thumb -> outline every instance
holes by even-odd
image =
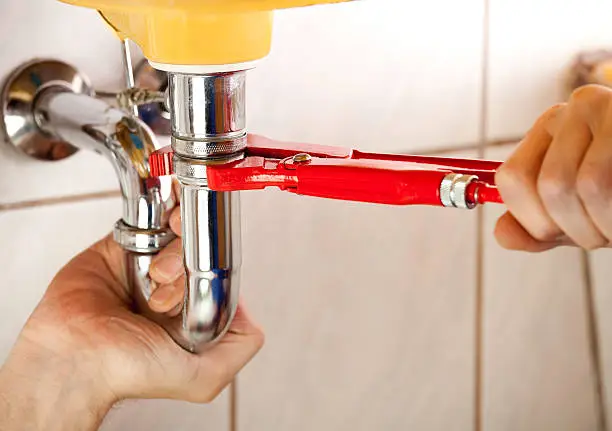
[[[566,237],[563,237],[553,241],[541,242],[532,237],[515,218],[511,213],[507,212],[497,220],[494,234],[496,239],[500,246],[508,250],[523,251],[534,253],[538,253],[550,250],[563,245],[572,245]]]

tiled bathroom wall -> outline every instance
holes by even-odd
[[[604,431],[612,403],[612,293],[608,275],[610,253],[600,251],[591,257],[570,248],[535,256],[502,251],[490,235],[501,208],[491,206],[482,211],[463,212],[431,208],[396,208],[312,199],[268,191],[244,193],[244,295],[251,311],[268,333],[265,348],[238,378],[236,385],[208,407],[165,401],[127,401],[113,409],[103,430],[351,430],[555,430]],[[504,159],[514,144],[487,146],[483,144],[517,140],[546,107],[565,98],[564,76],[575,54],[584,49],[612,47],[612,3],[607,0],[481,0],[410,2],[403,0],[369,0],[348,4],[278,12],[273,53],[249,78],[249,129],[271,137],[383,151],[426,153]],[[106,234],[120,215],[115,175],[109,164],[97,155],[82,153],[60,163],[29,162],[6,145],[0,145],[0,266],[4,277],[0,287],[0,358],[4,358],[52,277],[72,256]],[[0,74],[5,75],[22,62],[35,57],[53,57],[73,63],[89,76],[97,89],[114,90],[122,86],[120,46],[95,13],[47,0],[3,0],[0,18]]]

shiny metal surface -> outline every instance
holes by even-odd
[[[233,162],[244,158],[244,153],[235,153],[229,156],[224,156],[219,158],[199,159],[191,159],[175,156],[173,160],[174,170],[177,177],[181,183],[192,184],[207,185],[207,170],[208,166]]]
[[[134,228],[128,225],[122,220],[116,223],[114,230],[114,240],[126,250],[137,253],[146,253],[144,254],[156,253],[160,251],[174,240],[175,236],[171,231],[166,228],[158,229],[146,229]]]
[[[311,162],[313,157],[309,154],[305,153],[299,153],[301,154],[296,154],[292,159],[294,164],[306,164]]]
[[[453,201],[456,208],[463,209],[472,209],[476,207],[476,202],[472,202],[468,201],[467,196],[467,188],[470,184],[478,179],[478,176],[462,175],[459,180],[455,182],[455,186],[452,195]]]
[[[246,145],[246,71],[208,75],[191,75],[176,73],[169,73],[169,100],[172,117],[172,130],[173,148],[177,154],[190,158],[205,158],[222,154],[230,154],[244,149]]]
[[[174,164],[177,178],[181,185],[181,198],[183,249],[185,258],[187,299],[184,312],[185,334],[191,337],[186,348],[197,353],[218,341],[228,329],[237,308],[238,300],[241,253],[240,240],[240,202],[238,193],[219,193],[207,189],[207,168],[210,164],[227,163],[241,157],[246,144],[245,71],[210,75],[193,75],[169,73],[169,105],[172,121],[172,145],[175,152]]]
[[[151,130],[141,121],[118,109],[111,108],[104,102],[89,96],[74,93],[61,86],[45,88],[38,97],[34,110],[34,115],[41,130],[56,139],[68,142],[80,148],[96,152],[105,156],[112,162],[118,177],[123,197],[123,221],[131,227],[148,230],[167,227],[169,212],[174,206],[171,178],[151,178],[149,174],[148,156],[159,147]]]
[[[2,94],[2,128],[7,141],[21,152],[36,159],[46,161],[52,161],[64,159],[77,152],[78,148],[60,139],[43,133],[38,129],[34,116],[34,107],[35,99],[41,90],[49,86],[62,86],[77,94],[93,95],[93,90],[87,79],[71,66],[62,62],[51,60],[37,60],[25,64],[13,72],[6,80]]]
[[[133,290],[133,297],[135,305],[142,315],[162,326],[181,347],[193,353],[198,353],[214,345],[227,331],[229,324],[235,315],[238,292],[235,288],[237,281],[238,274],[230,274],[223,270],[206,272],[207,278],[198,278],[199,284],[191,284],[192,288],[187,293],[184,309],[175,315],[159,314],[151,310],[148,305],[156,286],[148,275],[154,254],[133,253],[127,252],[125,256],[125,265],[128,281]]]
[[[157,285],[148,276],[154,254],[133,253],[127,252],[125,256],[125,265],[128,282],[133,289],[132,293],[135,305],[142,315],[155,322],[165,329],[168,333],[182,348],[193,353],[201,352],[215,343],[209,340],[218,340],[227,330],[228,325],[235,313],[235,308],[226,306],[230,303],[238,303],[233,298],[236,294],[222,274],[208,283],[201,283],[198,289],[190,290],[187,294],[184,309],[174,315],[168,314],[159,314],[151,310],[148,304]]]
[[[108,100],[109,103],[114,102],[118,108],[132,113],[134,107],[142,107],[151,104],[165,104],[167,100],[167,93],[139,88],[131,88],[119,92],[97,91],[95,96],[103,100]],[[143,119],[141,114],[140,118]]]
[[[122,48],[122,55],[124,70],[125,77],[125,81],[127,89],[133,89],[135,86],[134,74],[132,60],[131,52],[131,48],[129,39],[123,39],[121,44]],[[134,105],[129,108],[135,117],[139,115],[138,107]]]
[[[247,142],[246,134],[229,140],[215,141],[204,141],[186,140],[175,137],[172,140],[172,147],[175,153],[188,158],[200,158],[202,159],[217,158],[234,154],[240,152],[246,148]]]
[[[454,184],[456,180],[461,174],[450,174],[445,176],[440,186],[440,197],[442,205],[449,208],[454,207],[453,198],[452,200],[453,190]]]
[[[143,105],[139,109],[139,113],[140,117],[157,135],[170,136],[171,132],[170,110],[167,104],[168,82],[168,76],[166,72],[160,71],[153,68],[146,59],[137,65],[134,72],[135,80],[135,84],[137,88],[166,94],[166,100]]]
[[[227,331],[236,311],[238,302],[241,259],[241,225],[239,192],[213,192],[203,186],[182,184],[181,204],[187,290],[186,307],[184,311],[184,335],[189,338],[189,345],[185,347],[194,352],[200,352],[219,340]]]
[[[464,209],[473,209],[477,206],[475,202],[469,202],[467,198],[467,188],[470,184],[478,179],[478,177],[472,175],[458,174],[453,173],[446,176],[443,180],[440,186],[440,195],[441,203],[446,207]]]
[[[139,107],[151,104],[164,104],[167,99],[167,93],[138,88],[133,88],[121,92],[117,94],[118,105],[123,109],[130,110],[135,107]]]

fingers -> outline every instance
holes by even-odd
[[[538,179],[543,161],[552,142],[557,119],[560,114],[564,109],[566,105],[557,105],[542,115],[511,157],[499,169],[496,176],[496,183],[503,199],[509,210],[525,231],[536,241],[545,242],[553,241],[563,233],[548,213],[540,197],[538,189]]]
[[[170,217],[169,223],[172,230],[178,237],[182,236],[181,217],[181,213],[180,208],[176,208],[172,213]]]
[[[595,138],[591,147],[585,157],[578,173],[577,183],[578,193],[586,208],[588,214],[599,231],[607,239],[608,243],[612,243],[612,133],[604,133],[602,136]]]
[[[191,356],[190,366],[191,368],[188,383],[182,387],[187,393],[185,394],[188,401],[200,403],[207,403],[213,400],[234,380],[236,376],[244,367],[258,352],[264,344],[264,334],[260,327],[253,321],[246,311],[243,304],[240,304],[235,317],[226,336],[215,346],[208,351],[198,356]]]
[[[612,179],[612,117],[610,116],[612,108],[612,93],[608,88],[597,86],[587,86],[574,93],[574,98],[577,102],[577,109],[588,124],[593,137],[592,141],[583,159],[577,175],[577,191],[584,206],[593,223],[606,240],[608,244],[612,243]]]
[[[179,182],[176,178],[173,178],[172,182],[172,186],[176,201],[180,206],[181,192],[181,186]]]
[[[574,244],[566,237],[561,237],[558,239],[550,241],[539,241],[532,237],[514,217],[513,215],[507,212],[498,221],[495,228],[495,235],[496,239],[501,246],[509,250],[522,251],[526,251],[532,253],[537,253],[547,251],[560,246]]]
[[[149,271],[150,276],[157,286],[150,299],[149,305],[153,311],[160,313],[165,313],[171,316],[175,316],[180,313],[184,298],[185,291],[184,266],[182,243],[180,238],[173,241],[154,258]],[[181,229],[181,216],[180,207],[174,210],[171,215],[169,221],[171,229],[180,237]]]
[[[541,117],[514,155],[502,166],[496,178],[498,186],[511,214],[501,218],[496,229],[496,236],[500,244],[506,248],[533,251],[543,251],[555,246],[571,243],[588,250],[611,246],[612,242],[612,96],[612,90],[599,86],[589,85],[576,90],[566,105],[553,108]]]
[[[170,215],[169,224],[172,230],[176,235],[181,236],[181,210],[180,206],[181,192],[181,186],[179,182],[174,178],[172,182],[173,193],[174,193],[177,205],[172,211]]]
[[[153,293],[149,302],[149,305],[152,310],[158,313],[165,313],[172,317],[176,316],[181,311],[184,300],[185,290],[185,277],[181,276],[172,283],[160,285]]]
[[[182,242],[180,239],[175,239],[153,259],[149,272],[150,276],[158,285],[171,284],[184,274]]]
[[[592,140],[590,127],[577,112],[576,103],[571,103],[562,114],[562,123],[559,127],[542,164],[538,180],[538,190],[547,212],[559,228],[578,245],[589,250],[604,246],[608,242],[599,231],[589,216],[578,193],[577,182],[579,168]]]

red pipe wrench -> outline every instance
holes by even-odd
[[[211,190],[223,192],[261,189],[275,187],[295,194],[333,199],[395,205],[427,205],[471,209],[483,203],[503,203],[495,183],[495,174],[502,162],[451,158],[370,153],[336,147],[305,144],[285,143],[258,139],[248,143],[245,151],[233,160],[217,163],[205,161],[208,186]],[[151,175],[156,177],[174,174],[174,154],[169,146],[152,154],[149,159]]]

